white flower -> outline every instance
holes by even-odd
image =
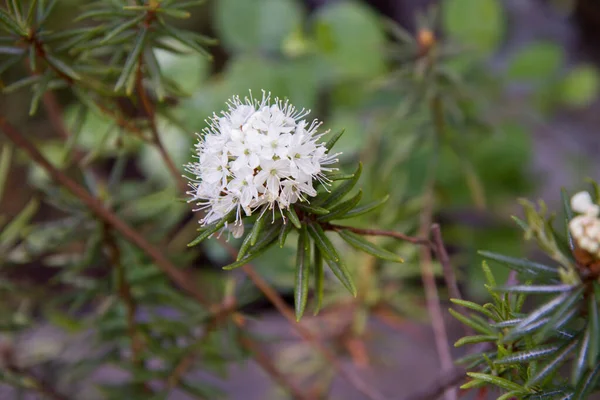
[[[259,208],[263,210],[277,208],[281,211],[298,201],[307,201],[318,193],[313,186],[313,179],[327,185],[326,172],[334,170],[329,166],[337,161],[337,154],[329,155],[323,143],[319,141],[323,134],[316,133],[321,124],[316,120],[309,123],[304,119],[310,112],[305,110],[297,111],[289,102],[276,99],[271,102],[270,94],[263,93],[262,100],[247,98],[242,102],[239,97],[233,97],[227,104],[229,109],[220,116],[213,115],[195,147],[197,161],[185,166],[190,176],[190,202],[194,202],[207,214],[200,222],[204,225],[217,221],[235,209],[236,221],[227,227],[237,238],[243,234],[242,211],[249,216]]]
[[[588,192],[580,192],[571,197],[571,208],[576,212],[582,214],[575,217],[569,222],[569,229],[573,238],[579,247],[596,256],[600,258],[600,220],[598,216],[600,209],[598,205],[594,204],[590,195]]]

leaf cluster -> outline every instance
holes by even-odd
[[[527,222],[516,219],[526,232],[526,238],[534,238],[550,258],[556,261],[559,265],[552,265],[519,259],[485,251],[479,252],[486,260],[482,266],[487,282],[486,287],[493,302],[482,305],[453,298],[453,303],[475,313],[468,315],[450,309],[451,314],[475,331],[476,335],[463,337],[454,346],[486,342],[487,346],[484,352],[479,351],[460,360],[471,368],[478,368],[477,372],[467,373],[473,379],[461,387],[465,389],[490,385],[500,388],[504,393],[499,399],[519,398],[584,399],[600,389],[599,381],[600,373],[600,278],[575,256],[575,249],[567,231],[565,237],[554,229],[553,217],[548,217],[544,206],[539,212],[529,203],[525,202]],[[522,283],[498,285],[487,261],[510,268]],[[533,296],[540,303],[529,312],[524,309],[525,301]],[[563,193],[567,226],[573,214]],[[565,365],[570,365],[570,373],[565,377]]]

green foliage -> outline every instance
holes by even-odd
[[[598,277],[579,261],[573,259],[573,247],[558,248],[557,243],[566,240],[556,232],[543,204],[540,211],[536,211],[530,203],[525,202],[527,222],[518,222],[525,230],[525,238],[535,239],[542,250],[560,265],[554,266],[487,252],[480,253],[485,259],[509,268],[516,273],[517,280],[526,279],[526,284],[510,283],[504,286],[498,285],[490,268],[484,260],[483,267],[487,280],[486,288],[494,301],[482,305],[455,299],[454,303],[477,314],[465,315],[451,310],[452,315],[482,335],[461,338],[454,346],[486,342],[485,350],[480,350],[463,360],[472,368],[478,367],[480,372],[467,373],[473,379],[461,387],[467,389],[484,385],[493,385],[506,392],[501,398],[513,397],[524,398],[585,398],[597,390],[598,367],[600,363],[598,327],[600,295],[598,288]],[[529,311],[522,310],[526,299],[533,295],[544,295],[540,304]],[[565,365],[570,365],[570,379],[566,378],[560,369]],[[565,202],[567,222],[573,217],[569,204]]]

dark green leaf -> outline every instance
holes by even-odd
[[[58,0],[51,0],[49,4],[48,5],[44,7],[44,1],[40,1],[38,2],[37,13],[37,20],[36,22],[38,26],[42,26],[53,10],[55,5],[57,4]]]
[[[247,254],[241,259],[222,268],[225,270],[229,270],[237,268],[242,266],[264,253],[268,248],[276,242],[281,228],[282,221],[283,220],[279,219],[269,227],[256,244],[256,245],[251,247]]]
[[[267,220],[269,216],[265,209],[265,212],[259,216],[257,220],[255,222],[252,230],[250,234],[251,236],[251,243],[250,241],[251,246],[254,246],[257,242],[260,236],[263,231],[266,221]]]
[[[345,287],[356,297],[356,289],[351,275],[344,263],[341,259],[336,249],[327,237],[319,224],[308,224],[308,230],[315,243],[321,252],[331,270]]]
[[[37,0],[31,0],[29,4],[28,12],[25,20],[27,25],[31,25],[37,9]]]
[[[284,223],[286,224],[282,224],[281,229],[279,235],[279,240],[278,238],[279,246],[280,248],[284,248],[285,242],[289,233],[292,229],[292,225],[289,223]]]
[[[374,256],[378,258],[394,262],[402,263],[404,261],[401,257],[372,243],[367,240],[362,236],[350,231],[346,230],[338,230],[337,233],[348,243],[355,248],[366,253]]]
[[[336,143],[341,137],[344,134],[345,130],[341,130],[333,135],[326,143],[325,146],[328,151],[329,153],[333,147]]]
[[[528,274],[534,274],[551,275],[555,276],[559,274],[556,268],[549,267],[545,265],[524,259],[518,259],[487,251],[479,251],[479,254],[488,259],[496,261],[503,264],[516,271]]]
[[[578,352],[574,362],[571,378],[571,385],[576,386],[585,371],[587,364],[588,357],[590,346],[590,334],[591,332],[589,323],[584,333],[582,340],[581,340]]]
[[[0,46],[0,54],[19,55],[24,54],[24,49],[19,47],[5,46]]]
[[[56,58],[50,54],[46,54],[45,58],[50,65],[61,73],[65,75],[74,80],[79,80],[80,78],[79,74],[75,71],[68,65],[62,61]]]
[[[100,42],[100,44],[107,44],[110,40],[126,30],[131,28],[137,25],[144,20],[145,16],[146,15],[142,14],[131,20],[121,24],[119,24],[105,35]]]
[[[7,2],[12,14],[20,21],[23,21],[23,12],[21,6],[21,0],[8,0]]]
[[[589,394],[593,391],[596,386],[598,379],[600,376],[600,364],[596,364],[593,369],[589,370],[581,380],[577,386],[573,395],[569,400],[582,400],[587,399]]]
[[[328,196],[324,197],[322,203],[316,204],[317,205],[326,208],[333,206],[342,200],[354,187],[358,181],[361,175],[362,169],[362,163],[359,163],[358,167],[352,179],[344,182],[331,192]]]
[[[112,19],[116,17],[121,17],[133,14],[118,10],[98,9],[100,10],[91,10],[83,13],[77,16],[74,21],[75,22],[90,18],[93,19]]]
[[[4,26],[8,32],[10,32],[21,36],[26,35],[26,33],[19,24],[18,22],[13,19],[10,15],[0,8],[0,26]]]
[[[225,224],[229,222],[235,215],[236,210],[235,209],[231,211],[224,217],[219,221],[211,225],[202,228],[201,233],[199,236],[187,245],[188,247],[192,247],[200,243],[225,226]]]
[[[350,199],[335,206],[330,209],[330,213],[326,215],[318,217],[317,220],[322,222],[326,222],[337,219],[341,218],[348,212],[356,206],[360,201],[362,197],[362,190],[359,190],[357,194]]]
[[[306,224],[301,230],[298,236],[297,255],[296,261],[294,293],[295,305],[295,312],[296,320],[299,321],[303,315],[306,305],[308,293],[308,286],[310,271],[310,252],[307,248],[307,243],[310,250],[310,242],[307,231]]]
[[[11,84],[3,88],[2,91],[4,93],[11,93],[25,87],[33,85],[41,79],[41,76],[37,75],[33,75],[22,79]]]
[[[190,12],[183,10],[171,8],[172,9],[166,8],[158,8],[156,11],[167,15],[174,18],[181,19],[186,19],[190,18],[191,14]]]
[[[346,180],[351,179],[355,176],[353,175],[355,174],[332,173],[334,174],[326,175],[326,177],[331,181]]]
[[[342,216],[336,219],[348,219],[360,216],[370,212],[374,210],[384,204],[389,199],[389,195],[387,195],[383,198],[366,204],[355,208],[351,210]]]
[[[304,203],[295,203],[295,207],[296,206],[304,211],[317,215],[325,215],[329,213],[329,210],[320,207],[314,206],[309,205]]]
[[[550,332],[558,327],[561,320],[574,308],[579,308],[579,302],[585,288],[581,287],[572,292],[569,296],[556,310],[553,314],[550,320],[540,332],[539,335],[539,341],[543,340]]]
[[[570,355],[575,349],[580,340],[574,340],[569,342],[563,346],[558,350],[553,358],[542,368],[537,371],[527,382],[525,386],[530,387],[534,386],[540,383],[566,361]]]
[[[126,61],[121,74],[114,88],[114,91],[119,91],[123,86],[127,84],[126,91],[128,95],[132,93],[133,85],[128,82],[136,80],[132,78],[136,72],[136,67],[138,63],[140,54],[143,50],[148,32],[146,28],[142,28],[137,37],[133,48]]]
[[[154,53],[153,49],[147,47],[144,51],[144,59],[146,63],[150,77],[152,81],[153,87],[157,97],[160,102],[164,101],[166,94],[162,81],[162,78],[159,64]]]
[[[188,33],[171,27],[166,24],[161,24],[167,33],[169,35],[176,39],[180,42],[190,47],[201,54],[208,58],[212,60],[212,55],[206,51],[203,47],[190,37]]]
[[[314,279],[315,289],[316,303],[314,313],[315,317],[318,314],[322,306],[322,303],[324,291],[324,277],[323,258],[319,249],[316,244],[313,246],[314,262],[313,268],[314,272]]]
[[[252,239],[252,235],[251,233],[247,235],[246,236],[243,241],[238,252],[236,260],[237,261],[241,260],[247,253],[250,248]]]
[[[284,212],[286,215],[292,223],[297,229],[301,229],[302,225],[296,212],[294,207],[292,206]]]
[[[188,1],[177,1],[170,7],[175,8],[185,8],[197,6],[201,5],[207,2],[205,1],[207,0],[192,0]]]

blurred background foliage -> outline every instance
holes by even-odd
[[[531,127],[559,110],[585,108],[596,100],[600,83],[597,68],[591,63],[570,64],[562,46],[549,40],[526,43],[505,55],[505,42],[511,31],[511,21],[502,0],[441,0],[438,7],[416,9],[412,33],[399,27],[364,0],[308,2],[297,0],[214,0],[189,9],[191,17],[177,21],[178,26],[218,39],[218,45],[207,48],[212,60],[176,41],[168,42],[177,52],[158,48],[152,49],[163,75],[179,87],[181,93],[157,103],[157,123],[161,138],[177,167],[190,160],[196,133],[205,127],[204,119],[224,108],[224,102],[233,95],[260,94],[262,89],[310,110],[333,131],[346,130],[336,149],[342,152],[342,169],[351,168],[360,159],[366,167],[360,182],[366,203],[390,195],[389,201],[375,213],[363,216],[354,224],[417,233],[429,173],[435,176],[433,195],[434,220],[440,222],[462,285],[471,299],[486,297],[476,250],[487,249],[517,257],[527,253],[521,234],[510,219],[518,197],[534,195],[540,184],[530,171],[534,148]],[[1,185],[0,236],[1,290],[7,292],[0,317],[7,332],[32,325],[41,315],[52,323],[70,331],[80,331],[90,325],[84,317],[92,304],[105,341],[123,337],[126,316],[123,306],[105,293],[116,292],[117,279],[102,264],[100,244],[106,232],[72,196],[52,185],[47,174],[5,145],[0,164]],[[85,152],[81,166],[95,169],[108,179],[105,185],[94,181],[94,174],[81,172],[87,187],[151,239],[162,242],[179,264],[197,266],[204,289],[219,298],[233,275],[214,268],[228,263],[229,255],[218,241],[206,241],[201,249],[187,250],[186,245],[196,229],[198,216],[192,216],[156,147],[116,126],[113,119],[95,112],[82,112],[82,105],[67,88],[55,91],[63,106],[65,123],[74,134],[67,146],[48,129],[48,115],[41,111],[29,117],[30,94],[24,89],[1,97],[0,110],[15,124],[21,127],[55,165],[72,169],[73,146]],[[386,303],[399,315],[425,321],[417,247],[378,238],[378,243],[401,254],[408,262],[400,266],[349,254],[348,263],[359,282],[358,311],[351,316],[353,334],[363,335],[370,310]],[[156,353],[183,352],[176,339],[184,330],[191,334],[203,311],[181,298],[137,248],[119,245],[135,299],[152,311],[163,306],[183,311],[179,319],[156,318],[144,328],[165,338]],[[254,263],[260,274],[289,299],[293,289],[293,246],[273,249]],[[46,24],[50,30],[94,24],[88,21],[72,22],[88,2],[81,0],[58,1]],[[331,280],[325,303],[334,310],[349,299],[341,286]],[[243,283],[237,290],[239,302],[261,306],[260,295],[252,285]],[[1,74],[2,87],[27,76],[27,70],[17,63]],[[133,121],[144,116],[136,104],[122,100],[122,114]],[[443,131],[436,128],[431,103],[440,100],[445,124]],[[566,15],[573,13],[575,2],[556,1],[554,6]],[[216,340],[202,345],[207,355],[220,351],[223,345]],[[215,395],[199,385],[187,389],[211,400]],[[39,356],[51,366],[57,353]],[[497,281],[506,280],[503,270],[496,271]],[[116,354],[102,353],[109,364]],[[110,395],[122,399],[124,388]],[[422,61],[431,50],[435,60]],[[211,365],[217,370],[225,359]],[[67,283],[76,290],[62,290]]]

